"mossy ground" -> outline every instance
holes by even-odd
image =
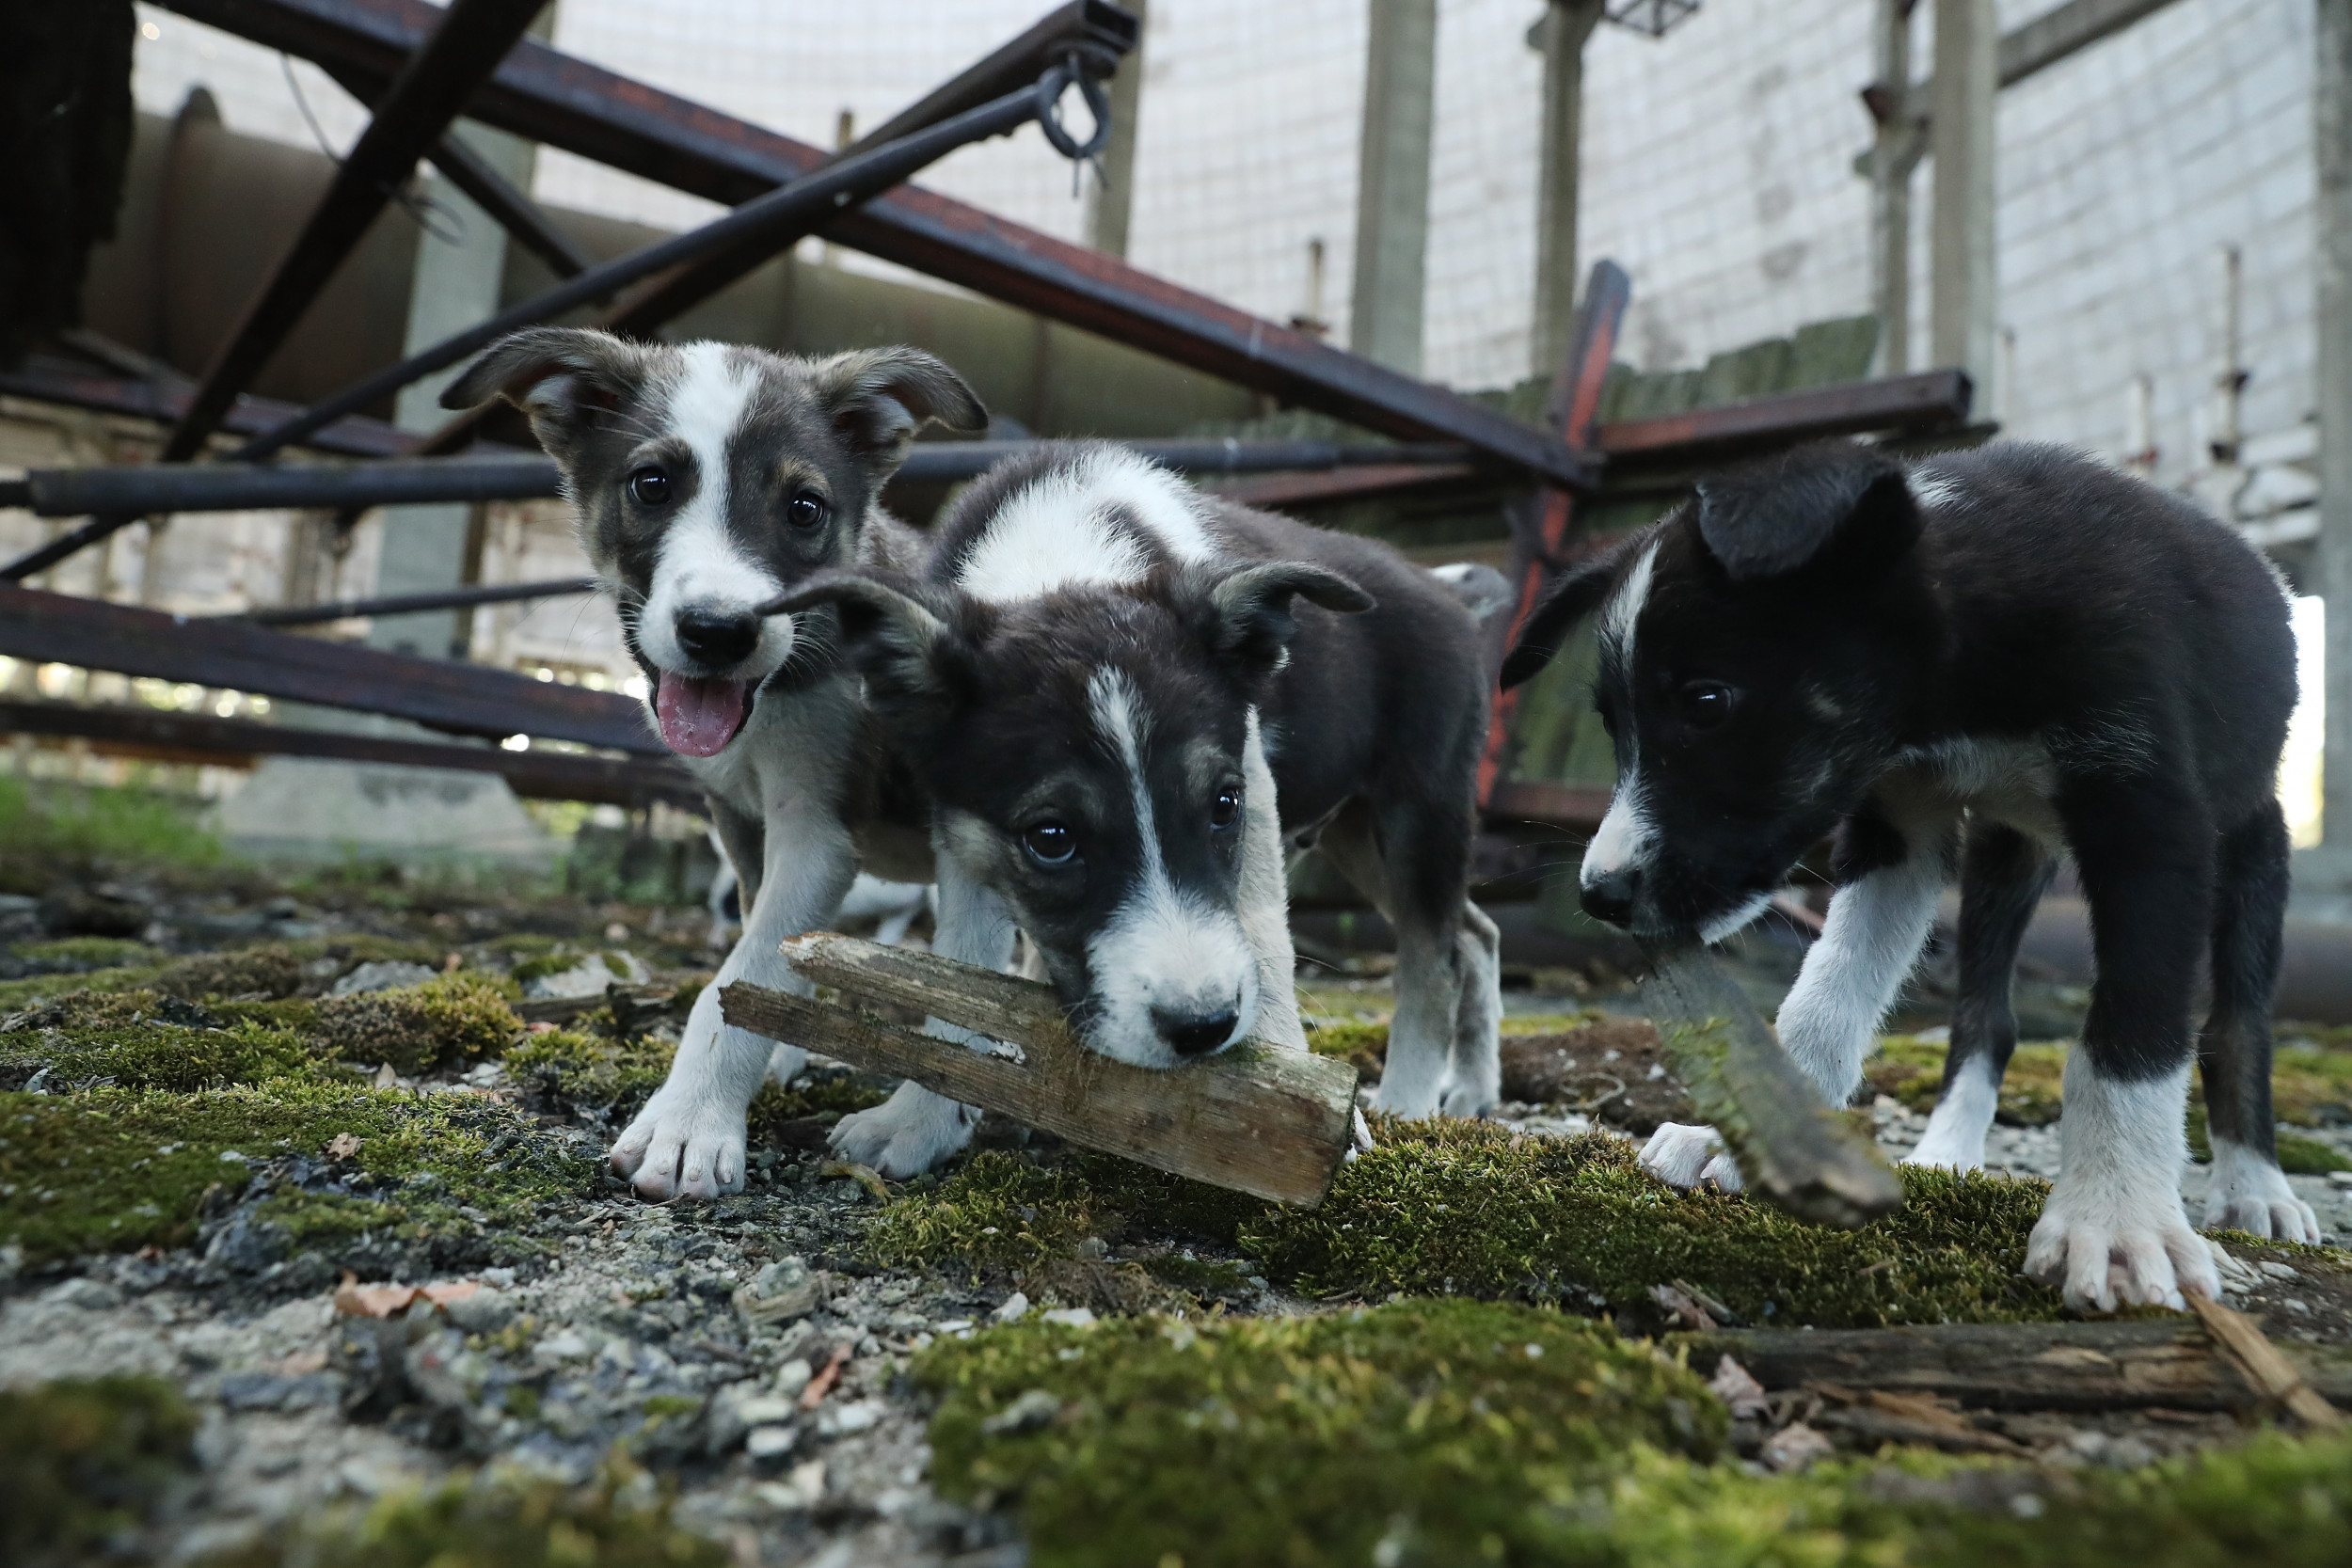
[[[1752,1324],[1851,1327],[1907,1323],[2032,1321],[2060,1316],[2058,1296],[2018,1276],[2026,1242],[2048,1192],[2042,1182],[1905,1169],[1905,1208],[1856,1232],[1812,1228],[1744,1196],[1669,1190],[1641,1172],[1626,1141],[1598,1134],[1565,1139],[1527,1137],[1480,1122],[1383,1123],[1373,1150],[1343,1166],[1324,1204],[1311,1211],[1274,1207],[1097,1156],[1043,1167],[1000,1152],[982,1153],[932,1192],[907,1194],[883,1212],[868,1237],[878,1261],[1018,1274],[1070,1252],[1089,1235],[1115,1241],[1128,1215],[1148,1215],[1155,1231],[1187,1233],[1235,1247],[1267,1277],[1305,1296],[1375,1301],[1398,1292],[1560,1303],[1573,1309],[1647,1312],[1650,1287],[1680,1280],[1695,1286]]]
[[[135,1536],[172,1491],[187,1481],[198,1418],[170,1386],[151,1378],[122,1377],[55,1383],[23,1392],[0,1389],[0,1560],[18,1568],[40,1568],[102,1560],[114,1555],[110,1548]]]
[[[1725,1412],[1689,1371],[1608,1330],[1551,1312],[1496,1304],[1411,1301],[1306,1319],[1203,1322],[1145,1317],[1093,1325],[1019,1324],[936,1344],[915,1362],[914,1379],[941,1399],[931,1428],[936,1482],[951,1497],[1018,1503],[1033,1564],[1109,1564],[1563,1563],[1661,1568],[2040,1564],[2333,1564],[2352,1551],[2352,1441],[2270,1438],[2134,1473],[2042,1471],[1905,1452],[1769,1477],[1721,1461]]]

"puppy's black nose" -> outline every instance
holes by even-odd
[[[678,642],[688,656],[708,666],[724,669],[740,662],[752,653],[758,641],[762,624],[757,616],[742,611],[691,607],[677,612],[675,624]]]
[[[1580,881],[1580,901],[1584,911],[1595,919],[1621,927],[1630,926],[1640,877],[1638,870],[1620,868],[1585,876]]]
[[[1154,1024],[1164,1040],[1181,1056],[1191,1057],[1210,1053],[1224,1045],[1232,1032],[1238,1015],[1231,1008],[1213,1014],[1178,1014],[1155,1008],[1152,1013]]]

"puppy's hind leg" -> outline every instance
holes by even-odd
[[[2018,1038],[2011,994],[2016,957],[2031,916],[2055,870],[2056,862],[2027,836],[2003,824],[1980,823],[1970,829],[1963,852],[1958,950],[1958,988],[1940,1096],[1921,1141],[1903,1163],[1967,1171],[1982,1167],[1984,1141],[1996,1111],[1999,1085]]]
[[[1461,983],[1452,1044],[1450,1076],[1439,1107],[1446,1115],[1474,1117],[1487,1114],[1501,1098],[1499,1043],[1502,1011],[1499,927],[1476,904],[1464,900],[1456,934]]]
[[[2277,1164],[2272,1100],[2270,1016],[2281,956],[2281,927],[2288,888],[2289,838],[2276,800],[2265,802],[2248,821],[2220,837],[2212,938],[2212,1009],[2198,1045],[2213,1160],[2203,1215],[2205,1228],[2228,1227],[2295,1242],[2317,1243],[2320,1232],[2313,1210],[2296,1196]]]

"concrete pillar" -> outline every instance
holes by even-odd
[[[1863,96],[1876,124],[1876,136],[1867,160],[1872,188],[1871,219],[1872,305],[1881,327],[1872,373],[1898,376],[1909,370],[1911,325],[1910,252],[1912,177],[1928,146],[1925,126],[1912,86],[1911,20],[1917,0],[1877,0],[1874,25],[1874,85]]]
[[[1369,38],[1361,135],[1350,334],[1351,350],[1409,374],[1421,373],[1423,289],[1434,103],[1437,0],[1369,0]]]
[[[1581,279],[1578,234],[1582,50],[1604,9],[1604,0],[1549,0],[1546,13],[1530,32],[1529,40],[1544,56],[1543,116],[1540,149],[1534,327],[1532,347],[1531,372],[1543,377],[1555,372],[1565,354]]]
[[[436,171],[423,182],[429,216],[416,253],[404,351],[410,354],[433,345],[493,314],[499,307],[508,238],[497,222]],[[473,508],[464,502],[386,509],[375,594],[421,593],[458,586],[465,580]],[[459,610],[443,610],[374,619],[369,640],[373,646],[434,657],[464,657]],[[535,156],[534,144],[463,120],[453,132],[520,190],[529,191]],[[437,404],[438,393],[465,368],[462,363],[411,384],[397,395],[394,422],[405,431],[430,432],[450,417]]]
[[[1113,125],[1112,140],[1100,158],[1100,179],[1091,182],[1087,217],[1089,245],[1096,249],[1123,259],[1128,253],[1138,118],[1149,43],[1148,0],[1121,0],[1122,8],[1133,13],[1141,24],[1136,47],[1121,60],[1108,88]]]
[[[1989,396],[1994,380],[1996,352],[1995,178],[1994,108],[1997,91],[1997,19],[1994,0],[1936,0],[1931,143],[1934,161],[1932,201],[1931,350],[1935,365],[1963,367],[1973,376],[1979,399]]]
[[[2315,401],[2318,412],[2321,527],[2316,548],[2315,586],[2326,603],[2324,778],[2322,802],[2324,845],[2344,891],[2352,891],[2352,0],[2316,0],[2317,61],[2314,79],[2316,193],[2314,209],[2317,350]]]

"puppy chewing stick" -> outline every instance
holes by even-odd
[[[911,1008],[988,1037],[978,1049],[886,1022],[855,1009],[739,981],[722,990],[722,1010],[728,1023],[875,1071],[906,1077],[934,1091],[1049,1132],[1075,1144],[1256,1196],[1309,1207],[1320,1202],[1357,1135],[1356,1069],[1343,1061],[1246,1042],[1175,1069],[1161,1070],[1126,1064],[1087,1050],[1072,1036],[1049,987],[944,958],[827,932],[787,941],[785,959],[803,979],[843,991],[851,1002]]]

